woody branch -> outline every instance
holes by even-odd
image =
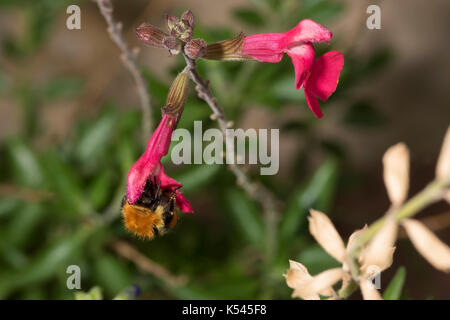
[[[107,30],[111,38],[116,44],[122,52],[121,58],[125,66],[134,78],[139,97],[142,114],[143,135],[142,136],[143,142],[145,143],[150,135],[153,126],[151,112],[151,99],[147,89],[147,83],[137,65],[136,57],[136,53],[131,50],[125,41],[122,36],[122,23],[114,21],[113,14],[113,6],[110,0],[94,0],[97,4],[99,9],[105,20],[108,26]]]
[[[228,162],[230,169],[236,177],[238,185],[242,187],[251,198],[259,202],[263,209],[266,222],[267,234],[267,248],[268,259],[271,259],[274,253],[276,240],[277,211],[276,206],[276,200],[272,193],[262,185],[258,183],[252,182],[242,169],[234,162],[232,158]],[[213,112],[211,118],[217,121],[224,137],[226,141],[227,151],[225,155],[227,159],[234,153],[233,144],[230,140],[233,139],[228,133],[227,129],[231,127],[222,108],[218,105],[217,100],[210,89],[208,80],[204,80],[200,75],[196,67],[196,61],[187,56],[185,52],[182,52],[187,65],[186,68],[191,78],[196,85],[196,89],[199,97],[207,103]]]

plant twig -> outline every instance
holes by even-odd
[[[153,121],[151,111],[151,99],[147,89],[147,83],[137,65],[136,54],[128,46],[122,36],[122,23],[114,21],[113,15],[113,6],[110,0],[94,0],[97,4],[101,13],[103,16],[108,26],[107,30],[111,38],[116,44],[122,52],[121,58],[125,66],[134,78],[139,97],[142,114],[143,136],[142,138],[144,143],[147,141],[150,136],[153,125]]]
[[[446,180],[435,180],[424,189],[392,213],[398,222],[413,216],[421,210],[432,203],[440,200],[445,189],[449,187],[450,181]],[[384,216],[372,224],[357,240],[353,248],[351,248],[350,254],[357,254],[361,249],[365,245],[370,241],[377,232],[381,229],[385,222],[386,216]]]
[[[142,272],[149,273],[162,280],[168,284],[174,287],[183,285],[187,283],[187,276],[178,276],[172,275],[169,271],[159,264],[151,260],[147,257],[141,253],[129,244],[123,241],[118,241],[113,242],[111,246],[116,253],[122,257],[133,262]]]
[[[0,184],[0,197],[4,197],[20,199],[29,202],[35,203],[44,201],[52,199],[55,196],[52,192],[44,190],[40,190],[28,188],[24,188],[19,186],[7,184]]]
[[[364,246],[369,243],[372,238],[380,231],[384,224],[388,215],[393,215],[398,223],[413,216],[426,207],[431,204],[442,199],[444,193],[450,186],[450,180],[443,179],[439,180],[439,179],[432,182],[420,192],[394,211],[388,211],[388,214],[387,214],[370,225],[366,231],[358,238],[350,249],[347,258],[347,262],[349,266],[352,279],[351,281],[359,282],[360,276],[359,264],[357,258]],[[353,285],[340,294],[343,297],[347,297],[357,288]]]
[[[197,86],[196,89],[200,98],[204,100],[209,106],[213,112],[211,118],[217,121],[224,137],[227,142],[226,145],[227,150],[225,156],[230,169],[237,178],[237,184],[244,189],[249,196],[260,203],[263,209],[266,226],[266,258],[269,262],[273,259],[276,249],[277,243],[277,225],[278,221],[276,203],[275,198],[271,192],[262,185],[251,181],[242,169],[235,163],[234,159],[230,158],[232,154],[234,154],[232,137],[227,134],[227,129],[231,127],[230,122],[228,121],[222,108],[218,105],[217,100],[212,93],[209,86],[209,81],[205,80],[200,76],[196,67],[196,61],[190,58],[183,53],[184,58],[187,64],[186,69],[189,73],[190,77]]]
[[[450,227],[450,211],[446,212],[427,217],[420,220],[420,221],[432,231],[435,232],[443,230]],[[399,233],[398,238],[400,239],[407,238],[407,233],[401,230]]]

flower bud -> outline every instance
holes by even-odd
[[[163,39],[168,36],[167,34],[158,28],[148,23],[142,23],[140,26],[135,29],[136,34],[140,41],[141,41],[150,46],[163,48],[164,47],[165,47],[163,43]]]
[[[170,31],[172,31],[176,25],[180,22],[179,18],[174,16],[168,15],[166,13],[165,19],[166,17],[166,21],[167,29]]]
[[[180,44],[178,40],[172,36],[168,36],[163,39],[163,44],[166,49],[168,49],[171,56],[179,54],[180,50]]]
[[[194,26],[194,16],[192,12],[193,11],[187,10],[182,14],[181,19],[183,22],[191,28],[195,27]]]
[[[204,40],[200,39],[193,39],[187,43],[184,49],[187,56],[192,59],[195,60],[203,56],[206,52],[206,44]]]
[[[181,20],[174,16],[166,15],[166,21],[167,27],[169,31],[172,36],[178,38],[184,42],[188,42],[192,39],[193,33],[193,24],[194,18],[192,12],[186,11],[183,15]]]
[[[254,60],[252,57],[241,53],[244,43],[245,37],[244,33],[240,33],[239,35],[231,39],[217,42],[210,44],[206,47],[206,53],[203,58],[207,59],[216,60],[223,60],[227,61],[236,60]]]
[[[163,113],[169,116],[172,116],[178,119],[182,114],[187,97],[188,89],[189,78],[187,72],[181,72],[175,79],[172,84],[169,91],[165,106],[161,109],[163,109]]]
[[[186,30],[182,33],[180,35],[180,40],[182,40],[182,41],[187,43],[188,42],[192,40],[193,34],[193,33],[192,29],[188,29]]]

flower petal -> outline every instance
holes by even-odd
[[[289,287],[293,289],[294,289],[301,286],[307,281],[311,280],[312,278],[307,269],[304,265],[298,262],[289,259],[290,267],[287,271],[283,276],[286,278],[286,282]]]
[[[352,250],[352,247],[353,245],[360,235],[364,233],[368,228],[367,224],[361,229],[359,229],[355,231],[349,236],[346,248],[347,252],[348,251]]]
[[[148,142],[145,153],[134,163],[129,172],[127,179],[127,198],[130,203],[134,203],[138,200],[142,193],[149,177],[153,175],[156,176],[160,174],[161,165],[160,161],[163,156],[167,154],[170,145],[172,133],[176,126],[176,119],[168,115],[164,115],[160,123]]]
[[[182,184],[167,175],[164,170],[161,164],[161,167],[159,175],[159,181],[157,181],[161,183],[161,188],[172,189],[181,188],[182,186]]]
[[[362,294],[364,300],[383,300],[379,292],[371,282],[371,281],[364,278],[360,280],[360,287]]]
[[[314,47],[310,44],[302,44],[304,45],[299,45],[287,48],[286,52],[291,58],[294,66],[295,72],[295,85],[296,89],[300,89],[310,71],[312,65],[314,61],[315,56]]]
[[[288,45],[295,43],[312,42],[329,42],[332,37],[332,33],[328,29],[317,23],[309,19],[306,19],[299,22],[297,26],[285,33],[286,37],[285,41],[286,41]]]
[[[177,191],[176,198],[176,206],[179,207],[181,212],[190,213],[194,213],[194,211],[190,203],[184,195],[178,192]]]
[[[315,276],[311,279],[306,281],[304,285],[296,288],[296,293],[302,298],[306,300],[306,297],[314,296],[318,294],[327,295],[332,295],[332,286],[337,282],[342,279],[344,274],[342,268],[334,268],[322,272]]]
[[[260,61],[264,62],[268,62],[275,63],[280,62],[283,56],[284,42],[284,37],[285,37],[283,33],[265,33],[245,37],[244,44],[242,50],[242,54],[250,56]]]
[[[362,254],[363,260],[363,264],[361,268],[363,272],[369,271],[370,267],[376,266],[380,272],[390,267],[392,263],[393,258],[393,254],[395,249],[394,245],[397,237],[397,231],[398,227],[394,216],[388,216],[385,221],[381,229],[373,238],[370,242],[367,247]]]
[[[304,90],[305,94],[306,101],[308,106],[317,118],[321,118],[323,115],[321,111],[319,103],[316,97],[310,91],[305,88]]]
[[[338,82],[340,73],[344,64],[343,54],[337,51],[330,51],[315,60],[312,66],[310,75],[304,86],[308,90],[323,101],[326,101],[336,89]]]
[[[387,150],[383,157],[383,164],[384,170],[383,175],[386,188],[390,199],[393,205],[399,205],[403,203],[407,197],[409,186],[409,151],[407,147],[404,143],[398,143]]]
[[[308,217],[309,223],[309,230],[311,234],[316,240],[323,248],[324,250],[338,261],[340,262],[344,262],[346,254],[346,250],[342,239],[336,230],[332,222],[324,213],[311,209],[310,212],[311,216]]]
[[[411,241],[419,253],[431,264],[436,268],[445,272],[450,272],[450,248],[444,243],[437,238],[435,234],[428,229],[425,225],[417,220],[411,219],[406,219],[402,224],[406,231]]]

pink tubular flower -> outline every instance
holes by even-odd
[[[141,196],[144,190],[146,183],[155,179],[157,184],[159,184],[162,191],[176,192],[176,204],[182,212],[186,212],[193,213],[193,210],[188,200],[177,190],[183,186],[178,182],[165,174],[163,167],[161,163],[161,158],[168,153],[172,134],[177,124],[177,119],[171,115],[164,114],[160,123],[149,140],[144,154],[134,163],[129,172],[127,179],[127,198],[130,204],[134,204]]]
[[[136,161],[129,171],[127,179],[127,192],[126,197],[129,203],[133,205],[148,197],[144,191],[150,186],[150,190],[157,190],[157,194],[162,195],[175,196],[175,204],[183,212],[194,212],[188,200],[177,190],[183,186],[180,183],[166,175],[163,167],[161,163],[161,158],[167,154],[170,146],[172,134],[176,127],[179,119],[183,111],[187,96],[187,85],[189,81],[188,74],[182,71],[176,78],[172,84],[167,97],[166,103],[162,110],[163,115],[161,121],[149,140],[147,144],[145,153]]]
[[[295,85],[296,89],[304,88],[306,100],[309,107],[318,118],[322,117],[322,113],[317,98],[326,101],[336,89],[340,72],[344,63],[343,54],[337,51],[330,51],[315,60],[314,46],[310,43],[317,42],[328,42],[332,39],[332,34],[329,30],[312,20],[307,19],[301,21],[296,27],[284,33],[274,33],[258,34],[245,37],[241,53],[259,61],[275,63],[280,62],[284,53],[288,54],[291,58],[295,69]]]

